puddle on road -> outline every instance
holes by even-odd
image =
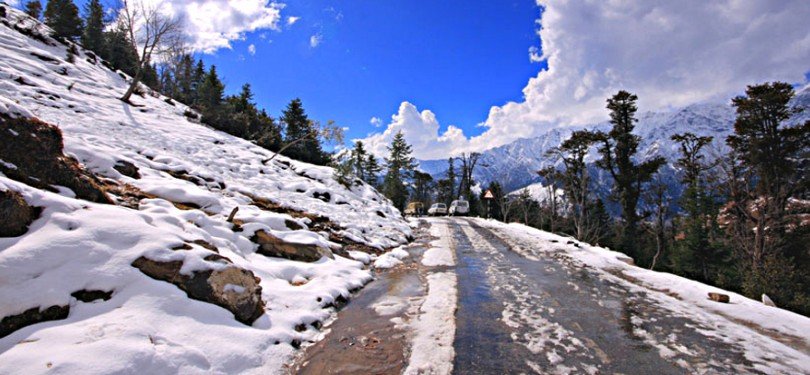
[[[306,348],[296,361],[290,372],[294,374],[401,374],[407,364],[408,359],[409,341],[405,331],[392,322],[394,318],[409,319],[408,310],[413,305],[410,300],[424,297],[425,287],[419,275],[418,263],[425,249],[424,243],[421,239],[405,248],[411,255],[403,260],[404,264],[388,270],[381,270],[375,274],[375,280],[355,295],[347,306],[337,314],[337,318],[325,330],[325,338]]]

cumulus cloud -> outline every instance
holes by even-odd
[[[277,3],[264,0],[238,0],[234,1],[222,0],[141,0],[148,5],[160,6],[169,13],[183,18],[186,28],[186,32],[191,48],[196,51],[211,53],[222,48],[231,48],[231,41],[243,39],[245,33],[264,29],[279,30],[279,24],[284,4]]]
[[[250,44],[248,47],[248,51],[251,56],[252,54],[252,56],[256,54],[256,46],[254,44]]]
[[[369,122],[372,125],[375,127],[380,127],[382,124],[382,120],[378,117],[372,117]]]
[[[299,19],[300,21],[300,17],[294,16],[288,16],[286,20],[286,24],[289,26],[291,26],[297,22]]]
[[[540,47],[529,51],[547,63],[548,67],[529,80],[523,91],[524,100],[492,107],[484,124],[487,131],[464,142],[453,142],[461,146],[453,151],[482,150],[508,143],[518,138],[537,135],[552,127],[590,123],[607,119],[605,99],[622,88],[638,94],[640,111],[654,110],[709,100],[724,100],[743,91],[746,85],[763,81],[780,80],[796,83],[806,82],[804,74],[810,70],[810,31],[807,27],[810,11],[806,0],[644,1],[627,1],[537,0],[544,9],[540,21]],[[436,143],[444,134],[433,133]]]
[[[426,159],[447,157],[447,151],[460,148],[467,142],[461,130],[454,126],[450,125],[447,130],[438,137],[440,126],[434,113],[428,110],[419,111],[416,106],[408,102],[403,102],[400,106],[398,112],[391,117],[391,121],[384,132],[371,135],[362,140],[368,147],[369,151],[378,156],[387,156],[387,148],[396,134],[401,131],[405,137],[406,141],[411,145],[415,156]]]
[[[321,44],[323,37],[321,34],[315,34],[310,37],[309,43],[311,48],[315,48],[319,46]]]

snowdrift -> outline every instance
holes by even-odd
[[[309,165],[281,156],[270,162],[271,152],[193,121],[190,108],[152,92],[133,97],[134,107],[117,100],[126,89],[128,76],[108,69],[101,60],[80,48],[72,64],[67,60],[67,46],[50,37],[48,27],[3,4],[6,13],[0,20],[0,142],[9,145],[38,138],[10,128],[11,119],[36,119],[59,128],[63,141],[65,162],[98,182],[114,205],[101,199],[85,200],[77,191],[46,178],[18,173],[30,166],[0,160],[0,192],[21,197],[37,216],[22,236],[0,238],[0,319],[0,373],[193,373],[280,372],[301,343],[319,339],[321,323],[334,315],[333,307],[345,303],[351,292],[373,279],[362,263],[342,256],[361,250],[377,254],[407,242],[412,230],[391,203],[368,185],[356,180],[348,188],[335,181],[332,168]],[[309,263],[266,255],[275,242],[302,249],[313,248],[327,255]],[[270,238],[274,243],[258,245],[259,238]]]

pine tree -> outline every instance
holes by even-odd
[[[350,160],[350,164],[354,174],[359,178],[365,182],[370,183],[370,178],[369,174],[366,169],[366,165],[368,154],[365,149],[362,141],[356,141],[354,147],[351,152]]]
[[[25,12],[30,16],[38,20],[40,19],[42,11],[42,6],[40,0],[29,0],[25,5]]]
[[[138,58],[137,51],[133,49],[126,32],[120,26],[104,33],[104,46],[101,55],[110,65],[112,69],[119,70],[131,76],[136,75]]]
[[[79,10],[72,0],[48,0],[44,14],[46,24],[53,30],[55,36],[71,40],[75,40],[82,35],[83,24],[79,14]]]
[[[405,141],[404,134],[400,131],[395,135],[390,147],[388,149],[390,153],[388,158],[385,159],[387,172],[383,184],[383,194],[391,200],[396,208],[403,212],[408,198],[408,191],[405,184],[411,177],[416,166],[413,157],[411,156],[412,150],[411,146]]]
[[[680,199],[680,204],[684,212],[683,218],[679,221],[681,233],[671,256],[672,268],[675,273],[704,281],[712,281],[715,275],[714,270],[722,258],[716,246],[710,242],[710,233],[716,221],[717,207],[706,183],[704,173],[714,166],[706,163],[702,150],[712,142],[712,137],[701,137],[689,132],[673,135],[671,139],[679,143],[680,157],[675,163],[682,173],[681,181],[686,187]]]
[[[82,35],[82,43],[84,47],[98,54],[104,49],[104,37],[103,33],[104,29],[104,10],[99,0],[90,0],[85,9],[86,16],[84,33]]]
[[[609,133],[598,132],[594,134],[596,142],[601,145],[597,148],[602,158],[596,162],[597,166],[609,172],[614,181],[613,193],[621,208],[622,224],[620,239],[620,249],[632,257],[638,257],[638,225],[640,218],[637,207],[644,185],[649,182],[661,166],[665,164],[665,159],[658,157],[637,164],[634,160],[641,139],[632,133],[637,121],[635,117],[637,96],[625,91],[620,91],[607,101],[610,112],[612,128]]]
[[[810,235],[808,227],[797,223],[796,212],[791,212],[790,203],[792,199],[807,196],[810,179],[805,168],[810,142],[810,121],[790,126],[785,122],[801,110],[788,106],[794,94],[792,86],[781,81],[747,87],[745,96],[734,98],[732,102],[737,112],[733,135],[726,138],[735,158],[728,183],[731,203],[727,211],[732,220],[727,227],[743,270],[743,291],[751,297],[766,292],[776,303],[810,314],[810,272],[810,257],[807,245]]]
[[[372,154],[368,154],[366,160],[364,164],[364,168],[367,175],[368,180],[366,182],[373,186],[377,187],[378,183],[379,175],[382,170],[382,168],[379,164],[376,157]]]
[[[456,191],[456,180],[457,176],[455,172],[455,161],[453,157],[448,158],[448,169],[446,175],[447,183],[447,187],[449,190],[446,195],[446,199],[447,199],[445,203],[449,206],[452,200],[454,200],[457,198]]]
[[[204,77],[197,90],[198,101],[196,106],[200,109],[203,116],[203,121],[214,127],[218,128],[221,117],[221,108],[223,101],[224,89],[224,85],[219,78],[216,70],[216,66],[212,65],[208,72]]]
[[[276,152],[281,148],[281,143],[282,143],[280,126],[275,121],[275,119],[268,115],[266,111],[263,108],[259,113],[258,118],[259,130],[252,136],[256,141],[257,145],[269,150]]]
[[[282,153],[286,156],[309,163],[323,165],[327,163],[329,158],[322,150],[315,125],[307,116],[303,108],[301,100],[296,98],[290,102],[284,111],[281,120],[285,127],[284,143],[290,146]]]

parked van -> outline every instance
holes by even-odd
[[[464,215],[469,214],[469,202],[465,200],[454,200],[451,204],[449,211],[449,215],[453,216]]]

